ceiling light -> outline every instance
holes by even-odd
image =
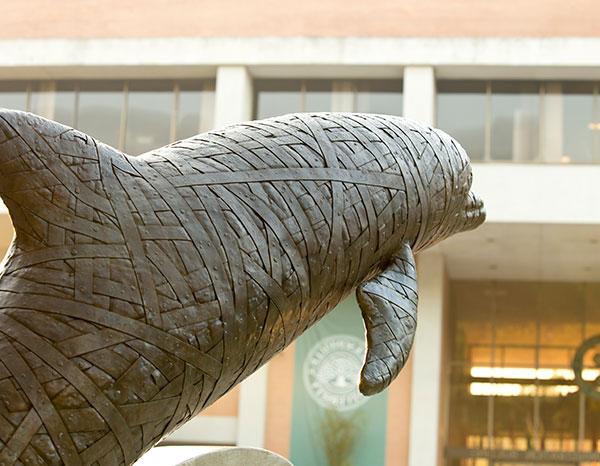
[[[575,385],[565,385],[541,386],[530,384],[525,385],[516,383],[488,383],[472,382],[469,387],[470,394],[474,396],[496,396],[505,397],[526,396],[531,397],[535,396],[548,397],[559,397],[578,392],[579,387]]]
[[[572,369],[562,368],[542,368],[520,367],[500,367],[478,366],[473,366],[470,370],[470,376],[477,378],[510,379],[533,380],[551,380],[555,379],[570,380],[574,380],[574,374]],[[584,369],[582,372],[582,378],[587,381],[595,381],[600,375],[600,370],[596,369]]]

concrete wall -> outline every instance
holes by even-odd
[[[561,0],[471,0],[442,1],[438,0],[330,0],[326,2],[318,0],[255,0],[251,1],[229,0],[132,0],[125,2],[117,0],[21,0],[4,2],[2,9],[2,24],[0,38],[90,37],[261,36],[373,36],[494,37],[599,36],[600,9],[596,0],[571,0],[567,3]]]
[[[535,164],[527,165],[507,163],[503,164],[474,164],[473,191],[485,200],[488,222],[509,223],[572,224],[600,224],[600,205],[598,201],[598,181],[600,177],[600,167],[596,165],[541,165]]]

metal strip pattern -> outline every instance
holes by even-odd
[[[0,194],[8,206],[17,233],[0,280],[0,457],[2,464],[130,464],[159,440],[209,405],[279,352],[359,285],[359,299],[367,327],[369,394],[381,390],[394,378],[408,354],[414,328],[416,293],[413,253],[454,233],[478,226],[484,218],[481,202],[469,193],[471,179],[468,159],[460,147],[445,134],[396,117],[335,113],[291,115],[229,127],[180,141],[134,159],[77,131],[27,113],[0,110]]]

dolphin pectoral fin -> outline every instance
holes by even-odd
[[[388,386],[398,374],[406,362],[412,345],[416,328],[417,294],[416,268],[412,251],[408,243],[404,243],[400,252],[394,256],[390,264],[381,274],[359,286],[356,293],[366,329],[367,349],[365,361],[362,369],[359,388],[362,394],[369,396],[378,393]]]

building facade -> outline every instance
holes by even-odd
[[[600,357],[595,338],[600,332],[600,7],[593,1],[499,0],[329,2],[274,0],[208,2],[151,0],[122,3],[111,0],[24,0],[6,5],[0,25],[0,106],[31,111],[77,128],[133,155],[203,131],[246,120],[294,112],[335,111],[398,114],[444,129],[463,144],[474,163],[474,189],[485,201],[489,219],[481,229],[454,237],[418,257],[420,297],[417,338],[409,364],[384,395],[374,400],[362,400],[352,391],[362,332],[358,309],[352,298],[228,395],[164,441],[168,444],[244,445],[268,448],[291,458],[297,466],[333,465],[332,456],[347,456],[354,466],[446,466],[600,465],[600,399],[595,385],[600,378]],[[0,241],[6,249],[11,239],[10,221],[5,209],[0,217]],[[325,445],[336,445],[338,450],[329,453]],[[342,432],[347,444],[333,434]]]

